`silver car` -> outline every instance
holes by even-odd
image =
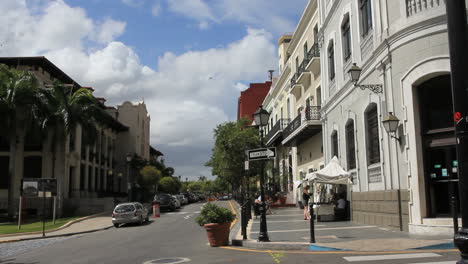
[[[148,221],[149,219],[148,211],[141,203],[135,202],[129,203],[122,203],[117,205],[114,209],[112,215],[112,221],[113,225],[117,228],[122,224],[133,223],[137,223],[141,225],[144,221]]]

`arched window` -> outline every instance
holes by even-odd
[[[361,27],[361,32],[362,36],[366,36],[369,32],[372,27],[372,12],[371,1],[369,0],[359,0],[359,4]]]
[[[367,151],[367,161],[368,165],[378,163],[380,162],[380,158],[379,135],[379,128],[378,119],[377,104],[371,104],[367,109],[365,113],[366,127]]]
[[[335,157],[333,156],[339,157],[338,150],[338,137],[337,132],[335,129],[332,133],[331,138],[331,158]]]
[[[348,170],[351,170],[356,168],[356,158],[355,143],[354,122],[355,121],[351,120],[346,124],[345,130],[346,136],[346,146],[347,162],[347,166]]]
[[[342,35],[343,55],[344,60],[345,62],[349,60],[351,56],[352,53],[351,48],[351,38],[350,23],[349,14],[346,14],[341,27]]]

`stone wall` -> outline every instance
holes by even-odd
[[[390,191],[355,192],[352,193],[351,209],[352,207],[352,218],[353,222],[364,224],[380,226],[394,230],[399,230],[399,220],[398,197],[398,190],[392,190]],[[408,206],[409,198],[409,194],[408,190],[401,190],[401,200],[402,216],[403,230],[408,232],[409,214]]]

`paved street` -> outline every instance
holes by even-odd
[[[202,203],[188,205],[175,213],[164,213],[160,217],[141,226],[128,226],[117,229],[113,228],[108,230],[70,237],[28,241],[0,244],[0,264],[33,264],[45,263],[49,264],[76,263],[143,263],[155,259],[179,257],[189,259],[188,263],[331,263],[371,263],[375,262],[403,264],[412,263],[429,263],[438,264],[453,263],[458,257],[458,252],[425,252],[427,251],[407,254],[358,254],[350,252],[333,253],[327,252],[281,252],[253,250],[244,248],[229,247],[223,248],[212,248],[208,246],[205,231],[194,222],[195,217],[201,209]],[[227,207],[229,202],[218,202]]]

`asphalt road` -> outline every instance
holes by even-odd
[[[164,213],[160,217],[141,226],[125,226],[117,229],[113,228],[108,230],[63,239],[30,241],[5,244],[0,244],[0,264],[67,264],[84,263],[141,264],[153,260],[167,258],[186,258],[188,263],[208,264],[213,263],[257,263],[261,264],[304,263],[372,263],[377,262],[365,259],[376,255],[365,255],[363,259],[348,258],[360,256],[351,253],[341,254],[337,253],[297,252],[280,253],[276,252],[257,252],[242,248],[212,248],[208,246],[205,230],[195,223],[194,219],[201,209],[202,203],[188,205],[174,213]],[[395,259],[397,255],[384,255],[382,260],[378,260],[379,263],[398,264],[428,263],[435,264],[458,259],[458,252],[426,252],[430,255],[408,255],[409,258],[401,259]],[[227,207],[229,202],[218,202]],[[168,261],[159,263],[172,263]],[[9,254],[4,254],[9,250]]]

